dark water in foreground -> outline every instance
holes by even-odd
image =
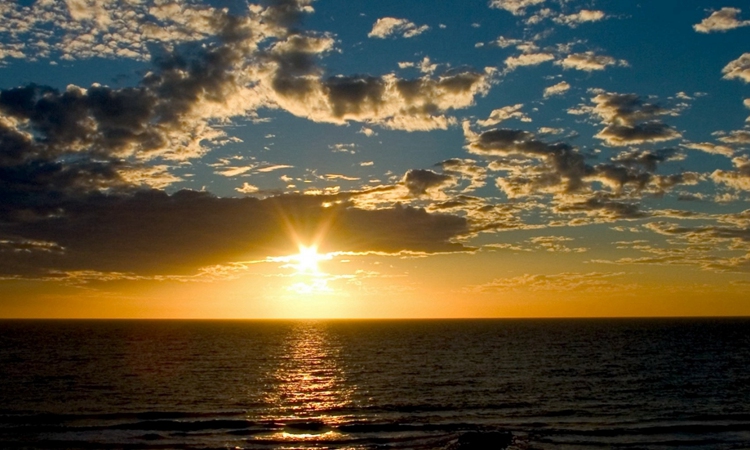
[[[513,448],[694,448],[717,449],[750,448],[750,319],[735,319],[625,320],[310,321],[270,322],[237,321],[0,321],[0,448],[319,448],[346,449],[380,448],[439,449],[454,445],[459,436],[471,431],[510,430],[514,435]]]

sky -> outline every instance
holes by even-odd
[[[103,0],[18,0],[0,2],[0,317],[93,318],[354,318],[698,316],[750,315],[750,6],[741,1],[489,0],[400,1],[322,0],[235,1]]]

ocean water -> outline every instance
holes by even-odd
[[[499,436],[498,431],[513,433],[512,449],[673,448],[714,449],[750,448],[750,319],[622,319],[608,320],[243,321],[0,321],[0,448],[98,448],[397,449],[500,448],[504,446],[469,446],[463,435]]]

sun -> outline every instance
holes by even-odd
[[[296,263],[292,264],[298,274],[315,275],[320,275],[323,273],[320,270],[318,262],[331,259],[331,255],[318,253],[316,245],[308,246],[300,245],[298,254],[291,257],[290,259]]]

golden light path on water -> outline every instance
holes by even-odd
[[[317,441],[342,439],[343,434],[330,428],[350,418],[337,413],[351,404],[354,387],[347,384],[345,373],[339,363],[339,348],[330,338],[323,324],[316,322],[302,322],[294,325],[286,339],[278,359],[278,364],[270,379],[272,385],[264,400],[271,408],[271,414],[268,419],[284,424],[284,430],[268,437],[272,439],[298,441],[313,440]]]

